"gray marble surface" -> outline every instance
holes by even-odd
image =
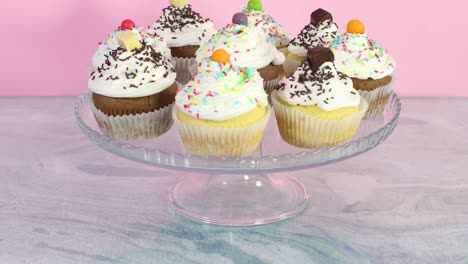
[[[311,204],[301,216],[276,224],[251,228],[228,228],[200,225],[183,219],[171,213],[166,203],[166,187],[181,173],[147,166],[117,157],[92,144],[77,127],[73,113],[73,98],[0,98],[0,263],[127,263],[389,263],[468,263],[468,138],[466,134],[468,123],[468,99],[406,99],[400,125],[389,139],[376,149],[353,159],[316,169],[293,172],[305,182],[311,193]]]

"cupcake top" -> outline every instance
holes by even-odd
[[[357,20],[353,20],[348,23],[347,30],[348,32],[337,37],[335,41],[331,43],[330,47],[334,53],[336,59],[335,64],[338,70],[339,70],[353,78],[362,79],[380,79],[392,75],[393,71],[395,70],[396,64],[394,60],[388,53],[386,49],[374,41],[369,39],[365,32],[364,24]]]
[[[287,79],[285,83],[280,86],[278,93],[279,97],[285,102],[291,105],[311,106],[316,105],[321,109],[325,111],[331,111],[346,107],[354,107],[360,105],[360,95],[353,87],[353,82],[348,76],[336,70],[333,62],[334,58],[333,52],[327,48],[321,47],[316,47],[308,51],[307,58],[292,76]]]
[[[307,55],[307,50],[319,46],[323,46],[327,47],[332,41],[334,41],[337,35],[338,27],[333,21],[332,15],[328,12],[322,9],[318,9],[311,13],[311,20],[310,24],[306,25],[302,30],[298,36],[292,40],[288,47],[288,51],[299,56],[304,57]]]
[[[249,25],[262,28],[262,29],[266,35],[267,41],[272,44],[276,47],[286,46],[290,41],[290,37],[281,24],[280,24],[271,16],[263,9],[262,4],[260,0],[250,0],[247,7],[244,8],[243,11],[248,17],[248,21]]]
[[[285,59],[284,55],[272,44],[266,41],[265,35],[261,29],[247,25],[247,18],[245,14],[241,13],[236,13],[233,18],[233,24],[230,24],[223,28],[216,34],[206,42],[202,44],[196,53],[197,61],[201,61],[212,54],[216,49],[224,49],[231,55],[231,63],[236,66],[247,67],[251,67],[256,69],[260,69],[269,65],[269,64],[280,65],[284,63]]]
[[[135,26],[135,24],[131,19],[127,19],[122,22],[120,27],[114,31],[110,33],[109,38],[105,41],[100,44],[98,49],[93,56],[92,61],[94,69],[101,66],[106,60],[110,53],[120,47],[118,41],[117,36],[121,33],[125,31],[130,31],[134,33],[138,38],[140,42],[144,42],[148,45],[152,46],[156,51],[160,53],[164,56],[170,59],[171,55],[170,51],[165,41],[160,37],[154,37],[148,34]]]
[[[204,120],[221,121],[232,119],[247,113],[254,109],[259,105],[266,107],[268,103],[267,95],[263,88],[263,80],[255,68],[247,68],[236,66],[230,63],[230,58],[228,53],[223,50],[216,50],[210,58],[203,59],[198,65],[198,71],[194,78],[181,89],[179,91],[176,97],[176,103],[179,109],[191,117]]]
[[[163,37],[166,41],[169,47],[180,47],[193,45],[197,46],[205,40],[215,34],[216,30],[213,23],[210,19],[205,19],[200,16],[200,14],[192,10],[191,5],[188,4],[188,0],[170,0],[171,5],[163,10],[163,15],[154,24],[152,28],[148,30],[149,33],[155,35]]]
[[[152,46],[140,41],[137,35],[131,31],[126,31],[117,36],[120,46],[111,52],[103,64],[95,69],[91,74],[88,84],[89,90],[100,95],[117,98],[131,98],[142,97],[158,93],[164,90],[170,86],[175,82],[176,75],[174,67],[169,63],[168,59],[158,52]]]

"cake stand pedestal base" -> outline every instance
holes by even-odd
[[[288,174],[277,173],[279,174],[255,174],[251,175],[213,174],[209,175],[201,174],[191,174],[180,177],[171,185],[168,195],[169,203],[173,210],[190,219],[201,223],[229,226],[254,226],[267,224],[283,220],[295,216],[304,210],[308,203],[309,194],[302,182],[297,178]]]

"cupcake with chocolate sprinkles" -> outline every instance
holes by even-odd
[[[189,152],[205,156],[228,157],[243,157],[253,154],[260,144],[271,113],[271,108],[268,103],[267,95],[263,89],[263,81],[256,69],[234,66],[228,53],[224,50],[215,50],[210,58],[203,59],[197,73],[192,80],[180,89],[176,97],[176,106],[173,111],[173,118],[178,128],[181,139]]]
[[[280,86],[279,90],[272,93],[272,101],[275,112],[279,130],[282,137],[289,144],[303,148],[314,148],[329,147],[345,143],[351,140],[367,110],[368,104],[353,87],[352,80],[344,74],[336,70],[334,63],[334,56],[332,51],[323,47],[316,47],[309,50],[307,58],[292,76],[287,79],[285,83]]]
[[[393,75],[396,65],[395,61],[389,54],[387,50],[375,41],[369,39],[365,32],[364,24],[358,20],[351,20],[347,26],[347,33],[340,35],[330,46],[335,55],[335,64],[338,70],[351,77],[354,87],[369,103],[369,109],[366,117],[371,118],[380,115],[388,102],[393,90],[394,79]]]
[[[175,64],[177,75],[177,79],[180,83],[184,84],[190,80],[191,76],[189,69],[191,65],[196,64],[195,54],[201,43],[209,38],[217,32],[212,21],[204,18],[198,13],[192,10],[191,6],[187,0],[169,0],[170,6],[162,10],[163,14],[153,25],[148,31],[150,34],[161,37],[166,41],[175,60]]]
[[[328,47],[330,43],[334,41],[337,36],[338,26],[333,21],[333,16],[327,11],[323,9],[318,9],[311,13],[310,23],[303,28],[297,37],[290,42],[288,46],[288,55],[284,67],[286,76],[291,76],[306,58],[308,49],[320,46]]]
[[[223,28],[216,34],[206,42],[202,44],[196,54],[197,58],[199,62],[208,57],[217,49],[221,49],[225,50],[230,54],[232,65],[243,67],[248,67],[257,69],[264,81],[264,87],[268,94],[277,88],[281,76],[281,67],[285,60],[285,56],[272,44],[268,42],[262,29],[254,26],[248,25],[248,19],[246,15],[242,13],[238,13],[233,16],[232,23]]]
[[[99,43],[98,50],[94,54],[92,60],[93,66],[93,70],[104,64],[104,63],[111,53],[113,51],[120,47],[117,37],[120,34],[126,31],[130,31],[134,33],[138,38],[140,42],[144,42],[147,45],[152,46],[156,51],[160,53],[167,58],[171,60],[171,53],[166,43],[162,38],[157,36],[153,36],[145,32],[140,28],[136,27],[135,23],[130,19],[125,19],[117,29],[110,33],[108,39],[104,41]]]
[[[266,35],[267,41],[272,44],[286,56],[287,54],[287,47],[291,39],[289,33],[287,33],[283,26],[279,23],[270,15],[264,10],[261,0],[250,0],[247,5],[242,12],[247,15],[249,25],[256,27],[260,27]]]
[[[152,45],[148,45],[145,41],[140,41],[137,34],[131,31],[125,31],[116,36],[118,40],[119,47],[111,51],[104,63],[96,68],[91,74],[88,85],[92,101],[93,112],[100,127],[104,134],[113,138],[123,140],[136,140],[156,137],[168,131],[173,123],[171,116],[172,107],[178,87],[175,81],[176,75],[174,68],[168,59],[154,49]]]

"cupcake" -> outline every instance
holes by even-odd
[[[318,9],[311,13],[310,23],[303,28],[298,36],[292,40],[288,46],[288,55],[284,67],[286,76],[291,76],[306,58],[308,49],[319,46],[328,47],[330,43],[334,41],[337,35],[338,27],[333,21],[332,15],[328,12],[322,9]]]
[[[233,66],[256,68],[264,80],[264,87],[268,94],[276,88],[281,77],[281,65],[284,63],[285,57],[275,46],[267,41],[262,29],[248,25],[248,19],[246,15],[242,13],[236,13],[233,18],[233,23],[226,26],[206,42],[202,44],[196,53],[197,59],[199,62],[210,56],[215,50],[222,49],[228,52],[231,57],[231,62]]]
[[[277,22],[273,17],[266,13],[266,12],[263,8],[261,0],[249,0],[247,7],[244,8],[243,13],[247,15],[249,25],[256,27],[260,27],[266,35],[268,42],[272,44],[286,56],[287,54],[287,47],[290,41],[290,36],[285,30],[282,25]]]
[[[171,59],[171,54],[169,49],[164,41],[161,37],[153,36],[150,35],[135,26],[135,23],[129,19],[125,19],[117,29],[110,33],[109,38],[105,41],[101,42],[98,49],[93,56],[92,60],[93,66],[93,70],[97,69],[100,66],[104,63],[111,53],[113,51],[120,47],[117,37],[119,34],[125,31],[130,31],[134,33],[138,38],[140,42],[145,42],[146,44],[151,46],[158,52],[169,59]]]
[[[173,118],[178,128],[181,139],[190,153],[206,156],[227,157],[243,157],[254,153],[260,144],[271,113],[271,109],[268,104],[267,95],[263,89],[263,81],[256,69],[236,66],[230,63],[231,59],[228,53],[223,50],[216,50],[210,58],[206,58],[201,62],[197,73],[192,80],[180,89],[176,97],[176,106],[173,111]]]
[[[286,81],[277,91],[272,94],[272,101],[276,116],[279,130],[282,137],[289,144],[303,148],[314,148],[329,147],[345,143],[352,139],[368,107],[367,102],[361,98],[359,94],[353,87],[352,80],[347,76],[336,69],[334,65],[334,56],[332,51],[323,47],[316,47],[308,50],[307,59],[299,67],[295,73],[290,77]]]
[[[191,77],[189,69],[191,65],[196,63],[195,54],[201,43],[217,32],[211,19],[203,19],[200,14],[192,10],[192,6],[188,4],[188,0],[170,0],[170,6],[162,10],[163,14],[148,31],[151,35],[161,36],[167,43],[172,55],[175,59],[175,64],[177,75],[177,80],[183,84],[189,81]]]
[[[138,35],[131,31],[125,31],[116,36],[120,46],[110,52],[104,63],[98,67],[91,74],[88,84],[93,103],[92,109],[99,125],[104,134],[115,139],[128,140],[135,140],[156,137],[168,131],[172,125],[171,112],[172,107],[178,87],[175,82],[176,75],[175,70],[166,57],[156,51],[152,45],[148,45],[145,41],[140,41]]]
[[[369,109],[367,115],[368,118],[374,117],[382,113],[392,93],[393,83],[393,72],[396,66],[394,59],[389,55],[387,50],[373,40],[369,39],[365,32],[364,24],[357,20],[351,20],[347,26],[347,33],[341,35],[332,43],[330,47],[334,53],[336,59],[335,64],[338,70],[341,71],[352,78],[354,88],[358,90],[363,98],[367,100],[369,104]]]

